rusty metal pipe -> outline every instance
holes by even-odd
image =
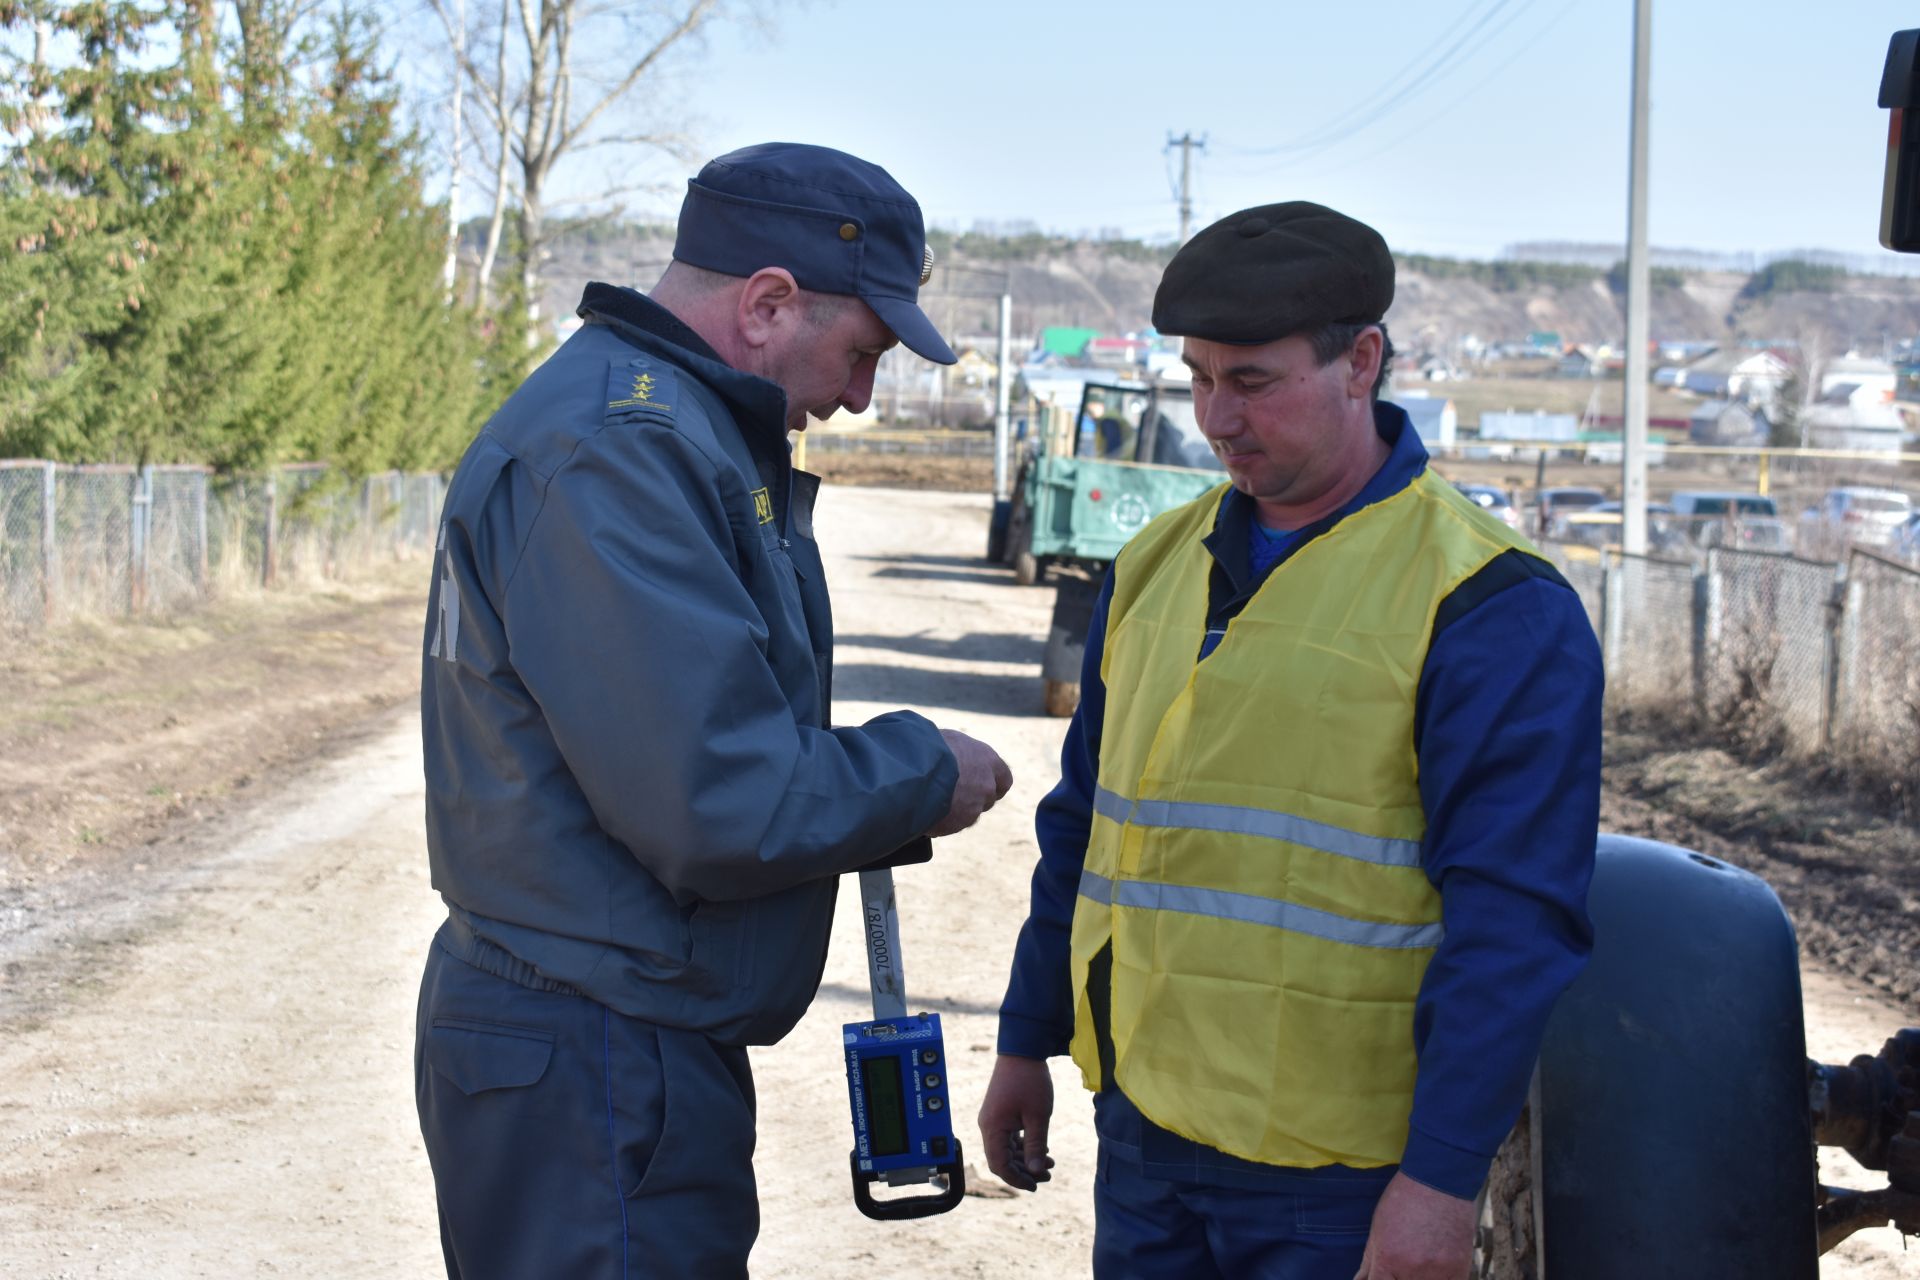
[[[1825,1254],[1857,1231],[1891,1225],[1904,1234],[1920,1234],[1920,1195],[1890,1187],[1885,1189],[1866,1192],[1827,1188],[1827,1200],[1816,1212],[1819,1253]]]

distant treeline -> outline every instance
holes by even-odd
[[[1757,298],[1774,293],[1799,292],[1832,292],[1839,288],[1849,273],[1836,266],[1793,259],[1784,259],[1772,263],[1754,273],[1742,291],[1746,297]]]
[[[1164,266],[1174,254],[1176,246],[1169,244],[1150,244],[1134,239],[1105,239],[1091,242],[1072,237],[1035,231],[1011,236],[972,232],[960,233],[934,229],[928,231],[928,244],[939,260],[948,261],[958,258],[976,261],[1005,262],[1028,262],[1062,254],[1084,243],[1091,243],[1103,252],[1126,261]]]
[[[1626,289],[1626,264],[1620,261],[1605,269],[1582,264],[1527,260],[1470,261],[1417,254],[1396,254],[1396,261],[1401,267],[1435,278],[1469,279],[1498,292],[1509,293],[1542,288],[1577,288],[1603,280],[1612,292],[1623,295]],[[1649,269],[1650,286],[1655,289],[1677,289],[1685,283],[1686,271],[1668,267],[1653,267]]]
[[[292,460],[330,461],[349,473],[448,466],[526,362],[525,329],[445,302],[442,284],[444,211],[423,203],[417,146],[396,121],[396,91],[374,68],[375,32],[348,10],[309,32],[273,27],[293,8],[250,0],[98,0],[61,7],[0,0],[0,54],[10,70],[0,94],[0,399],[0,454],[72,461],[195,462],[239,470]],[[79,47],[71,66],[30,61],[36,15]],[[523,314],[509,299],[499,316]]]

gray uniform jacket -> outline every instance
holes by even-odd
[[[933,724],[903,711],[851,728],[830,728],[831,617],[810,515],[818,480],[790,466],[780,388],[730,368],[673,316],[635,291],[593,284],[579,309],[587,323],[529,378],[483,428],[462,461],[446,495],[424,646],[422,708],[431,879],[457,920],[534,971],[626,1014],[744,1044],[776,1042],[804,1013],[822,973],[838,875],[886,857],[946,812],[958,768]]]

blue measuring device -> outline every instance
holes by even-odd
[[[873,1020],[844,1024],[843,1034],[855,1143],[850,1158],[855,1204],[864,1215],[879,1220],[898,1220],[942,1214],[959,1204],[965,1193],[961,1146],[953,1134],[947,1058],[938,1014],[908,1014],[900,957],[899,934],[891,869],[883,867],[860,872],[860,893],[874,1009]],[[931,1192],[877,1198],[873,1190],[878,1187],[931,1186]]]

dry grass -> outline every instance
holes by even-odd
[[[46,874],[66,864],[90,845],[135,846],[180,814],[210,812],[261,774],[283,769],[331,734],[416,695],[429,563],[423,558],[370,565],[347,580],[222,596],[201,610],[173,617],[84,621],[10,640],[0,654],[0,682],[9,692],[0,710],[0,887],[15,873]]]

